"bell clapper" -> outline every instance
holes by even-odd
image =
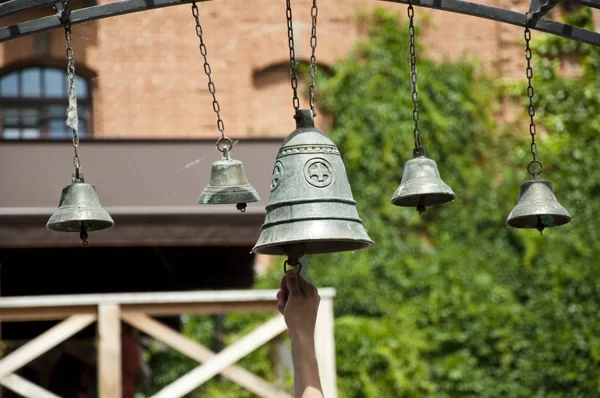
[[[87,242],[88,236],[87,229],[83,221],[81,221],[80,226],[81,224],[80,236],[80,240],[81,238],[84,247],[88,245],[88,240]]]
[[[423,200],[424,196],[420,196],[419,203],[416,209],[419,213],[419,215],[422,215],[426,210],[426,208],[424,204],[423,205]]]
[[[243,213],[246,211],[246,207],[247,207],[246,203],[238,203],[236,206],[237,210],[238,210]]]
[[[545,228],[545,227],[542,221],[540,216],[537,216],[537,223],[536,228],[540,233],[541,236],[543,236],[542,232]]]

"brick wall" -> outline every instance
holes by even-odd
[[[93,84],[94,130],[98,138],[196,138],[217,137],[216,121],[198,47],[190,5],[183,5],[105,19],[73,26],[73,40],[78,72],[90,78]],[[275,136],[286,136],[294,127],[288,64],[287,32],[284,0],[219,0],[199,4],[208,53],[227,134],[233,138]],[[478,59],[486,70],[504,78],[522,78],[524,73],[522,28],[477,18],[416,7],[420,36],[428,57],[440,60]],[[365,31],[356,14],[376,5],[397,11],[405,20],[406,6],[372,0],[328,0],[320,2],[317,59],[322,66],[330,66],[338,59],[344,57]],[[63,30],[56,30],[0,44],[0,68],[36,61],[65,66]],[[293,0],[297,57],[305,62],[310,55],[310,0]],[[524,12],[528,9],[528,0],[481,0],[482,3]],[[302,105],[307,106],[305,80],[301,85]],[[4,19],[2,25],[9,25],[24,15]]]

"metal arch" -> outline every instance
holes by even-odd
[[[463,0],[411,0],[413,5],[445,11],[468,15],[523,27],[528,23],[526,14]],[[73,24],[158,8],[190,3],[192,0],[123,0],[110,3],[73,10],[71,15]],[[600,47],[600,33],[585,29],[542,18],[560,0],[532,0],[530,12],[532,13],[530,28]],[[56,28],[62,25],[58,14],[0,28],[0,43],[20,37]],[[6,16],[34,8],[57,3],[58,0],[10,0],[0,4],[0,18]],[[594,8],[600,8],[600,0],[568,0],[572,3]],[[408,4],[409,0],[378,0],[393,3]]]
[[[504,9],[471,2],[462,0],[410,0],[412,4],[418,6],[479,17],[517,26],[525,27],[527,23],[527,18],[526,14]],[[547,19],[534,20],[540,17],[550,9],[547,7],[541,7],[533,12],[534,17],[529,28],[600,47],[600,33],[568,25],[555,21]],[[596,8],[600,8],[600,0],[571,0],[572,3],[576,3]],[[382,1],[395,3],[408,4],[409,0],[378,0]],[[551,1],[545,0],[542,5],[548,4]]]
[[[191,3],[193,0],[123,0],[96,6],[87,7],[73,10],[71,14],[71,24],[77,24],[110,17],[154,9]],[[11,40],[20,37],[56,28],[62,26],[60,19],[60,15],[58,12],[54,15],[27,21],[14,25],[0,28],[0,42]],[[57,0],[11,0],[0,5],[0,17],[38,7],[45,5],[56,4]],[[195,0],[199,2],[212,1],[210,0]]]

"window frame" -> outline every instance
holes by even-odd
[[[0,142],[19,141],[67,141],[72,139],[71,134],[66,133],[64,137],[51,137],[50,132],[49,121],[59,119],[49,118],[43,121],[41,119],[37,127],[39,130],[39,137],[35,138],[23,138],[22,133],[16,139],[4,138],[4,127],[5,129],[3,110],[7,108],[16,108],[20,110],[30,108],[39,110],[52,105],[68,106],[68,92],[66,91],[59,96],[54,97],[46,95],[46,70],[59,71],[65,78],[67,72],[65,68],[50,64],[21,64],[8,68],[4,68],[0,73],[0,80],[13,73],[17,73],[17,94],[13,96],[7,96],[0,93]],[[92,77],[89,77],[89,73],[80,73],[76,72],[75,79],[81,79],[86,84],[87,92],[85,97],[78,96],[77,101],[80,106],[85,107],[87,114],[85,121],[85,135],[81,137],[81,140],[87,140],[94,139],[94,126],[93,93]],[[31,69],[38,69],[40,73],[40,78],[39,82],[40,94],[33,96],[23,95],[23,80],[22,76],[24,72]],[[23,129],[23,125],[15,126],[14,127]],[[66,112],[62,120],[66,120]],[[68,133],[70,128],[66,128]]]

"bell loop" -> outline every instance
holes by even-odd
[[[285,274],[286,274],[288,270],[287,267],[288,265],[292,267],[298,267],[295,269],[295,273],[300,274],[302,269],[302,265],[300,261],[297,261],[296,264],[290,264],[289,260],[285,260],[283,264],[284,275]]]
[[[530,161],[527,167],[527,169],[530,175],[532,175],[534,180],[538,180],[539,179],[539,175],[541,174],[543,170],[543,166],[541,162],[537,160],[533,160],[531,161]]]
[[[85,183],[84,177],[82,172],[77,173],[78,171],[77,169],[76,172],[72,174],[72,183]]]
[[[315,127],[314,123],[314,119],[312,111],[307,109],[299,109],[294,116],[296,120],[296,127],[297,129],[302,128],[313,128]]]
[[[415,158],[422,157],[426,157],[426,151],[424,147],[416,147],[413,151],[413,157]]]
[[[228,137],[224,136],[219,138],[216,143],[216,149],[221,152],[224,153],[231,151],[233,147],[233,141]]]

